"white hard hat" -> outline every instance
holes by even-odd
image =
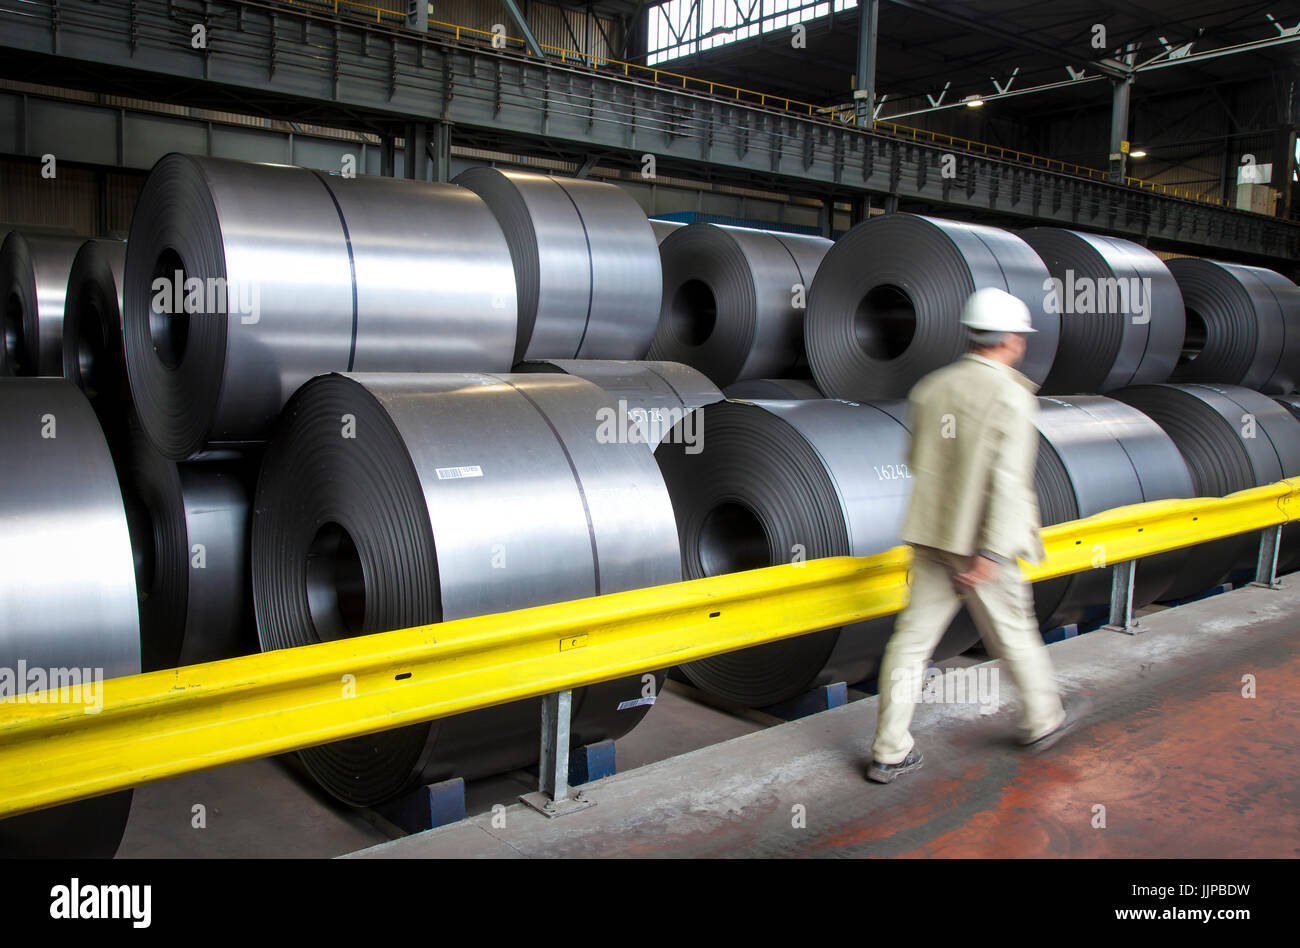
[[[974,291],[963,307],[960,322],[970,330],[992,332],[1031,333],[1036,332],[1031,323],[1029,309],[1023,301],[1002,289],[988,287]]]

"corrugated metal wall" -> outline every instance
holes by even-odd
[[[43,178],[41,162],[28,159],[0,159],[0,228],[54,230],[87,236],[126,237],[134,207],[145,178],[144,173],[99,171],[80,167],[56,166],[55,178]]]

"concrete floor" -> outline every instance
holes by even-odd
[[[1002,677],[999,710],[983,716],[975,704],[922,704],[913,730],[927,758],[923,770],[884,787],[863,781],[877,704],[869,699],[620,773],[585,788],[597,806],[552,821],[518,804],[496,820],[488,813],[444,828],[364,849],[357,857],[881,856],[1295,857],[1300,850],[1300,650],[1296,649],[1300,582],[1290,578],[1282,591],[1249,588],[1146,616],[1139,637],[1099,630],[1049,647],[1064,689],[1092,696],[1093,711],[1078,729],[1045,754],[1027,754],[1009,741],[1015,719],[1014,687]],[[672,727],[672,702],[667,699],[634,736],[656,721]],[[1245,697],[1243,681],[1253,682],[1255,697]]]

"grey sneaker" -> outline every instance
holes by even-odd
[[[891,783],[900,775],[912,772],[921,768],[924,759],[922,753],[914,747],[901,762],[890,764],[883,764],[873,760],[867,774],[869,780],[880,783]]]
[[[1065,714],[1064,719],[1056,728],[1036,738],[1030,739],[1021,739],[1020,744],[1027,749],[1036,752],[1045,750],[1056,744],[1060,739],[1073,730],[1078,723],[1091,710],[1091,702],[1086,696],[1078,694],[1066,695],[1062,702]]]

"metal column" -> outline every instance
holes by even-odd
[[[1128,131],[1130,112],[1131,93],[1135,74],[1131,69],[1135,60],[1135,53],[1130,45],[1127,50],[1123,60],[1130,68],[1128,74],[1123,78],[1113,80],[1113,92],[1109,163],[1111,182],[1122,183],[1126,175],[1129,148]]]
[[[879,0],[862,0],[859,4],[859,35],[856,78],[854,95],[855,105],[855,120],[858,128],[870,128],[874,122],[875,88]]]
[[[592,806],[594,802],[584,798],[582,791],[569,796],[568,772],[570,752],[570,725],[572,706],[572,692],[568,690],[542,697],[541,718],[541,741],[539,771],[539,791],[519,797],[521,801],[550,818],[556,817]]]

